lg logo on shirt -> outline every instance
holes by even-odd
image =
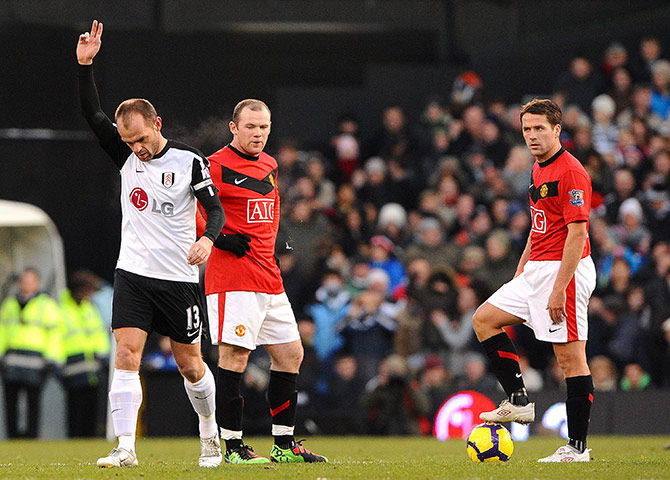
[[[545,233],[547,227],[546,222],[547,224],[545,212],[530,206],[531,212],[532,230],[539,233]]]
[[[136,187],[131,192],[129,196],[130,202],[140,211],[145,210],[149,205],[149,199],[147,194],[141,187]],[[174,205],[170,202],[165,202],[159,205],[154,198],[152,200],[151,212],[161,214],[168,217],[174,215]]]
[[[274,218],[274,200],[260,199],[249,199],[247,207],[247,223],[272,223]]]

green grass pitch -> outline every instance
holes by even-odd
[[[329,457],[330,464],[223,465],[215,469],[202,469],[197,466],[198,444],[197,438],[141,439],[136,442],[140,467],[117,469],[97,469],[95,460],[110,450],[113,445],[103,440],[33,441],[0,441],[0,479],[114,479],[133,478],[145,480],[156,479],[314,479],[419,479],[423,480],[444,479],[609,479],[670,479],[670,451],[663,448],[670,440],[670,431],[668,437],[597,437],[589,438],[589,447],[593,449],[591,462],[578,464],[537,464],[536,459],[551,453],[565,442],[557,437],[534,437],[526,442],[515,442],[515,450],[510,461],[503,464],[475,464],[468,459],[464,440],[437,441],[431,438],[403,437],[311,437],[304,445],[309,449]],[[271,437],[245,439],[260,455],[268,455],[271,447]]]

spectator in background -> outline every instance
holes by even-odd
[[[661,184],[655,183],[646,189],[643,195],[643,205],[648,228],[651,233],[651,245],[655,244],[659,242],[670,238],[670,198],[667,184]]]
[[[90,298],[97,286],[88,272],[77,271],[70,276],[68,288],[60,294],[60,305],[63,317],[63,322],[61,327],[63,355],[65,363],[61,373],[61,379],[66,391],[68,437],[92,437],[98,434],[98,406],[101,380],[106,378],[102,371],[108,367],[110,348],[110,339],[100,314],[96,307],[91,303]]]
[[[559,76],[554,87],[554,92],[559,92],[565,95],[565,104],[577,104],[582,111],[586,112],[590,111],[591,102],[602,90],[602,83],[598,74],[594,71],[591,63],[588,59],[581,55],[577,55],[571,61],[569,70]]]
[[[404,285],[406,281],[405,266],[394,256],[394,246],[392,241],[387,237],[383,235],[376,235],[370,239],[370,266],[374,269],[378,268],[383,270],[388,274],[390,282],[387,293],[391,294],[398,288]]]
[[[445,322],[441,322],[446,318],[439,315],[434,318],[434,324],[448,348],[446,355],[446,365],[449,371],[455,375],[462,375],[465,371],[465,365],[468,353],[472,350],[475,341],[474,332],[471,327],[472,323],[472,317],[479,303],[479,300],[474,289],[468,286],[462,286],[457,289],[456,305]]]
[[[614,101],[616,106],[615,115],[616,119],[623,112],[631,107],[632,105],[633,83],[631,75],[627,69],[623,67],[619,67],[613,70],[611,80],[612,84],[607,93]]]
[[[393,337],[397,327],[396,321],[383,312],[381,307],[384,300],[383,295],[376,291],[369,289],[362,292],[351,301],[347,314],[337,326],[337,330],[344,339],[344,348],[355,357],[362,378],[366,381],[373,377],[377,371],[382,358],[391,352],[393,344]]]
[[[527,355],[523,352],[519,352],[519,364],[526,388],[530,392],[537,392],[543,390],[544,382],[542,374],[537,370],[531,366]]]
[[[439,408],[449,396],[452,391],[451,383],[452,377],[451,372],[447,369],[439,356],[434,354],[426,355],[423,369],[420,374],[420,385],[421,391],[430,399],[430,410],[427,416],[429,420],[433,420]]]
[[[151,370],[162,371],[173,371],[178,372],[178,366],[173,354],[169,337],[164,336],[160,336],[157,343],[158,347],[157,349],[146,353],[144,360],[145,367]]]
[[[326,270],[321,279],[321,285],[315,294],[316,302],[306,307],[306,312],[312,317],[315,327],[313,344],[320,364],[320,368],[325,378],[329,376],[332,369],[332,357],[344,344],[344,340],[337,331],[337,325],[347,315],[349,308],[350,294],[344,287],[344,281],[342,275],[334,270]]]
[[[647,129],[660,130],[663,120],[650,109],[652,90],[650,86],[646,84],[636,84],[633,88],[631,99],[631,105],[619,114],[617,118],[617,123],[622,126],[635,127],[634,122],[641,122]],[[649,130],[645,131],[645,138],[639,137],[639,128],[633,132],[636,134],[636,140],[641,144],[645,144],[648,142]]]
[[[297,401],[305,411],[316,411],[319,407],[318,396],[327,389],[327,380],[326,375],[328,371],[321,369],[321,362],[315,348],[314,341],[317,327],[310,317],[302,316],[297,319],[299,333],[304,352],[304,357],[301,365],[300,378],[300,383],[296,386],[297,394]]]
[[[626,365],[623,371],[623,375],[620,381],[620,389],[627,392],[643,390],[651,386],[651,379],[648,373],[644,371],[640,365],[636,363],[633,363]]]
[[[475,278],[487,284],[494,291],[515,275],[517,264],[513,255],[511,255],[509,235],[502,228],[491,232],[486,240],[485,245],[486,258],[482,267],[474,272]]]
[[[430,400],[419,387],[418,382],[411,381],[405,360],[397,355],[391,355],[383,360],[379,369],[379,373],[374,385],[364,395],[362,402],[368,413],[368,433],[379,435],[416,435],[422,433],[427,435],[430,431],[430,423],[426,416],[430,414],[431,406]]]
[[[306,162],[306,173],[308,178],[312,181],[315,195],[316,204],[316,208],[323,209],[331,207],[335,204],[336,194],[335,184],[331,180],[326,177],[325,165],[321,154],[317,152],[310,152]]]
[[[660,41],[655,37],[645,37],[641,39],[639,46],[639,56],[634,59],[631,66],[635,81],[643,83],[650,82],[652,77],[652,65],[661,58],[662,51]]]
[[[606,49],[604,53],[604,58],[601,67],[601,71],[606,87],[611,88],[614,82],[613,80],[614,72],[620,68],[626,68],[628,65],[628,53],[625,47],[620,42],[612,42]]]
[[[589,362],[589,366],[592,373],[595,391],[617,391],[618,379],[617,371],[614,364],[610,358],[605,355],[599,355],[592,358]]]
[[[295,183],[299,178],[305,176],[305,171],[303,163],[304,159],[304,155],[299,149],[299,144],[297,140],[289,138],[280,140],[277,152],[277,160],[281,174],[281,178],[279,182],[280,193],[283,198],[288,198],[288,191]]]
[[[528,190],[528,177],[529,179],[532,163],[532,159],[527,149],[522,146],[518,145],[511,148],[508,154],[502,174],[502,178],[511,186],[511,192],[515,199],[521,200],[525,201]]]
[[[306,278],[313,278],[316,272],[318,249],[321,238],[327,238],[329,230],[328,225],[322,212],[316,210],[313,199],[299,196],[284,203],[283,208],[287,210],[288,215],[283,218],[277,242],[278,247],[288,245],[294,250],[297,270]]]
[[[398,105],[391,105],[384,108],[382,114],[382,126],[378,131],[374,133],[368,144],[366,151],[367,157],[381,157],[387,159],[396,159],[402,162],[405,157],[413,149],[409,146],[415,147],[412,140],[405,113],[402,107]]]
[[[473,104],[466,107],[462,113],[462,119],[459,125],[463,125],[458,134],[451,143],[450,154],[462,157],[473,150],[475,146],[481,146],[483,125],[485,118],[485,111],[479,104]]]
[[[344,114],[338,120],[338,131],[330,140],[330,146],[333,151],[333,156],[338,173],[337,180],[347,182],[350,178],[352,173],[358,166],[360,155],[359,125],[356,117],[350,114]]]
[[[365,162],[364,173],[364,181],[356,191],[356,195],[362,204],[371,203],[379,210],[383,205],[392,201],[390,183],[388,177],[388,168],[386,163],[382,157],[371,157]]]
[[[497,382],[494,376],[487,372],[487,367],[485,358],[481,353],[475,352],[470,352],[465,359],[465,365],[464,374],[456,377],[454,383],[455,390],[473,390],[487,394],[496,393],[499,389]]]
[[[284,244],[278,244],[276,253],[286,294],[292,306],[296,312],[302,312],[306,304],[312,300],[314,288],[309,282],[309,280],[297,267],[295,251],[292,246]]]
[[[497,169],[501,169],[504,165],[510,148],[502,134],[500,123],[499,119],[489,114],[482,123],[482,139],[485,156],[491,161]]]
[[[650,102],[650,109],[655,114],[664,122],[667,120],[670,114],[670,62],[667,60],[659,60],[654,62],[651,68],[652,78],[652,92]]]
[[[421,221],[419,229],[419,238],[406,248],[404,256],[404,261],[407,265],[413,260],[417,258],[424,258],[428,261],[432,268],[440,268],[450,272],[454,272],[461,259],[461,249],[452,243],[444,240],[445,236],[441,225],[439,221],[433,217],[426,217]]]
[[[644,225],[644,213],[640,202],[635,198],[628,198],[622,202],[619,208],[618,223],[611,227],[615,240],[619,245],[629,249],[634,253],[644,256],[648,253],[650,247],[651,235],[649,231]]]
[[[421,354],[423,338],[424,308],[424,302],[429,295],[428,288],[431,272],[431,266],[427,259],[420,257],[410,261],[407,268],[408,282],[405,292],[405,304],[396,317],[397,323],[397,329],[394,339],[394,351],[404,357],[408,357],[415,354]]]
[[[5,422],[8,438],[38,438],[41,408],[41,394],[48,371],[61,363],[63,359],[60,329],[62,322],[62,314],[58,304],[45,293],[41,292],[41,279],[38,271],[33,268],[27,268],[19,275],[16,295],[6,297],[0,306],[0,363],[2,375],[5,406]],[[26,419],[25,423],[27,427],[25,431],[19,431],[19,394],[24,394],[27,400]]]
[[[602,94],[593,99],[592,106],[592,114],[595,121],[592,130],[592,140],[594,148],[599,153],[604,156],[612,156],[618,143],[619,130],[612,121],[616,111],[616,106],[614,100],[606,94]]]
[[[627,128],[622,128],[619,133],[618,143],[614,151],[614,160],[613,164],[631,169],[637,178],[641,178],[644,171],[646,157],[642,149],[638,146],[633,133],[631,129]]]
[[[620,206],[623,201],[634,196],[636,188],[636,182],[632,170],[622,168],[615,171],[614,178],[613,191],[606,194],[604,199],[605,211],[605,219],[607,223],[611,225],[617,223]]]
[[[407,240],[407,214],[405,208],[401,205],[397,203],[387,203],[380,209],[377,220],[377,232],[387,237],[396,245],[403,246]]]
[[[342,351],[335,356],[333,374],[329,382],[328,394],[322,397],[322,405],[325,411],[336,420],[331,433],[341,435],[363,434],[365,429],[360,417],[351,414],[360,411],[361,402],[364,391],[365,382],[360,378],[355,357],[346,351]]]
[[[466,106],[481,103],[483,92],[483,83],[480,76],[475,72],[470,70],[463,72],[456,77],[453,82],[450,97],[451,104],[456,114],[460,114]]]

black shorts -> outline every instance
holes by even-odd
[[[115,273],[112,318],[112,329],[124,327],[137,327],[149,333],[155,331],[179,343],[194,344],[200,341],[204,311],[197,283],[172,281],[152,278],[131,273],[117,268]]]

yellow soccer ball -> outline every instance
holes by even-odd
[[[514,447],[510,432],[505,427],[500,424],[486,422],[475,426],[469,435],[467,441],[467,453],[473,462],[505,462],[509,460],[513,452]]]

